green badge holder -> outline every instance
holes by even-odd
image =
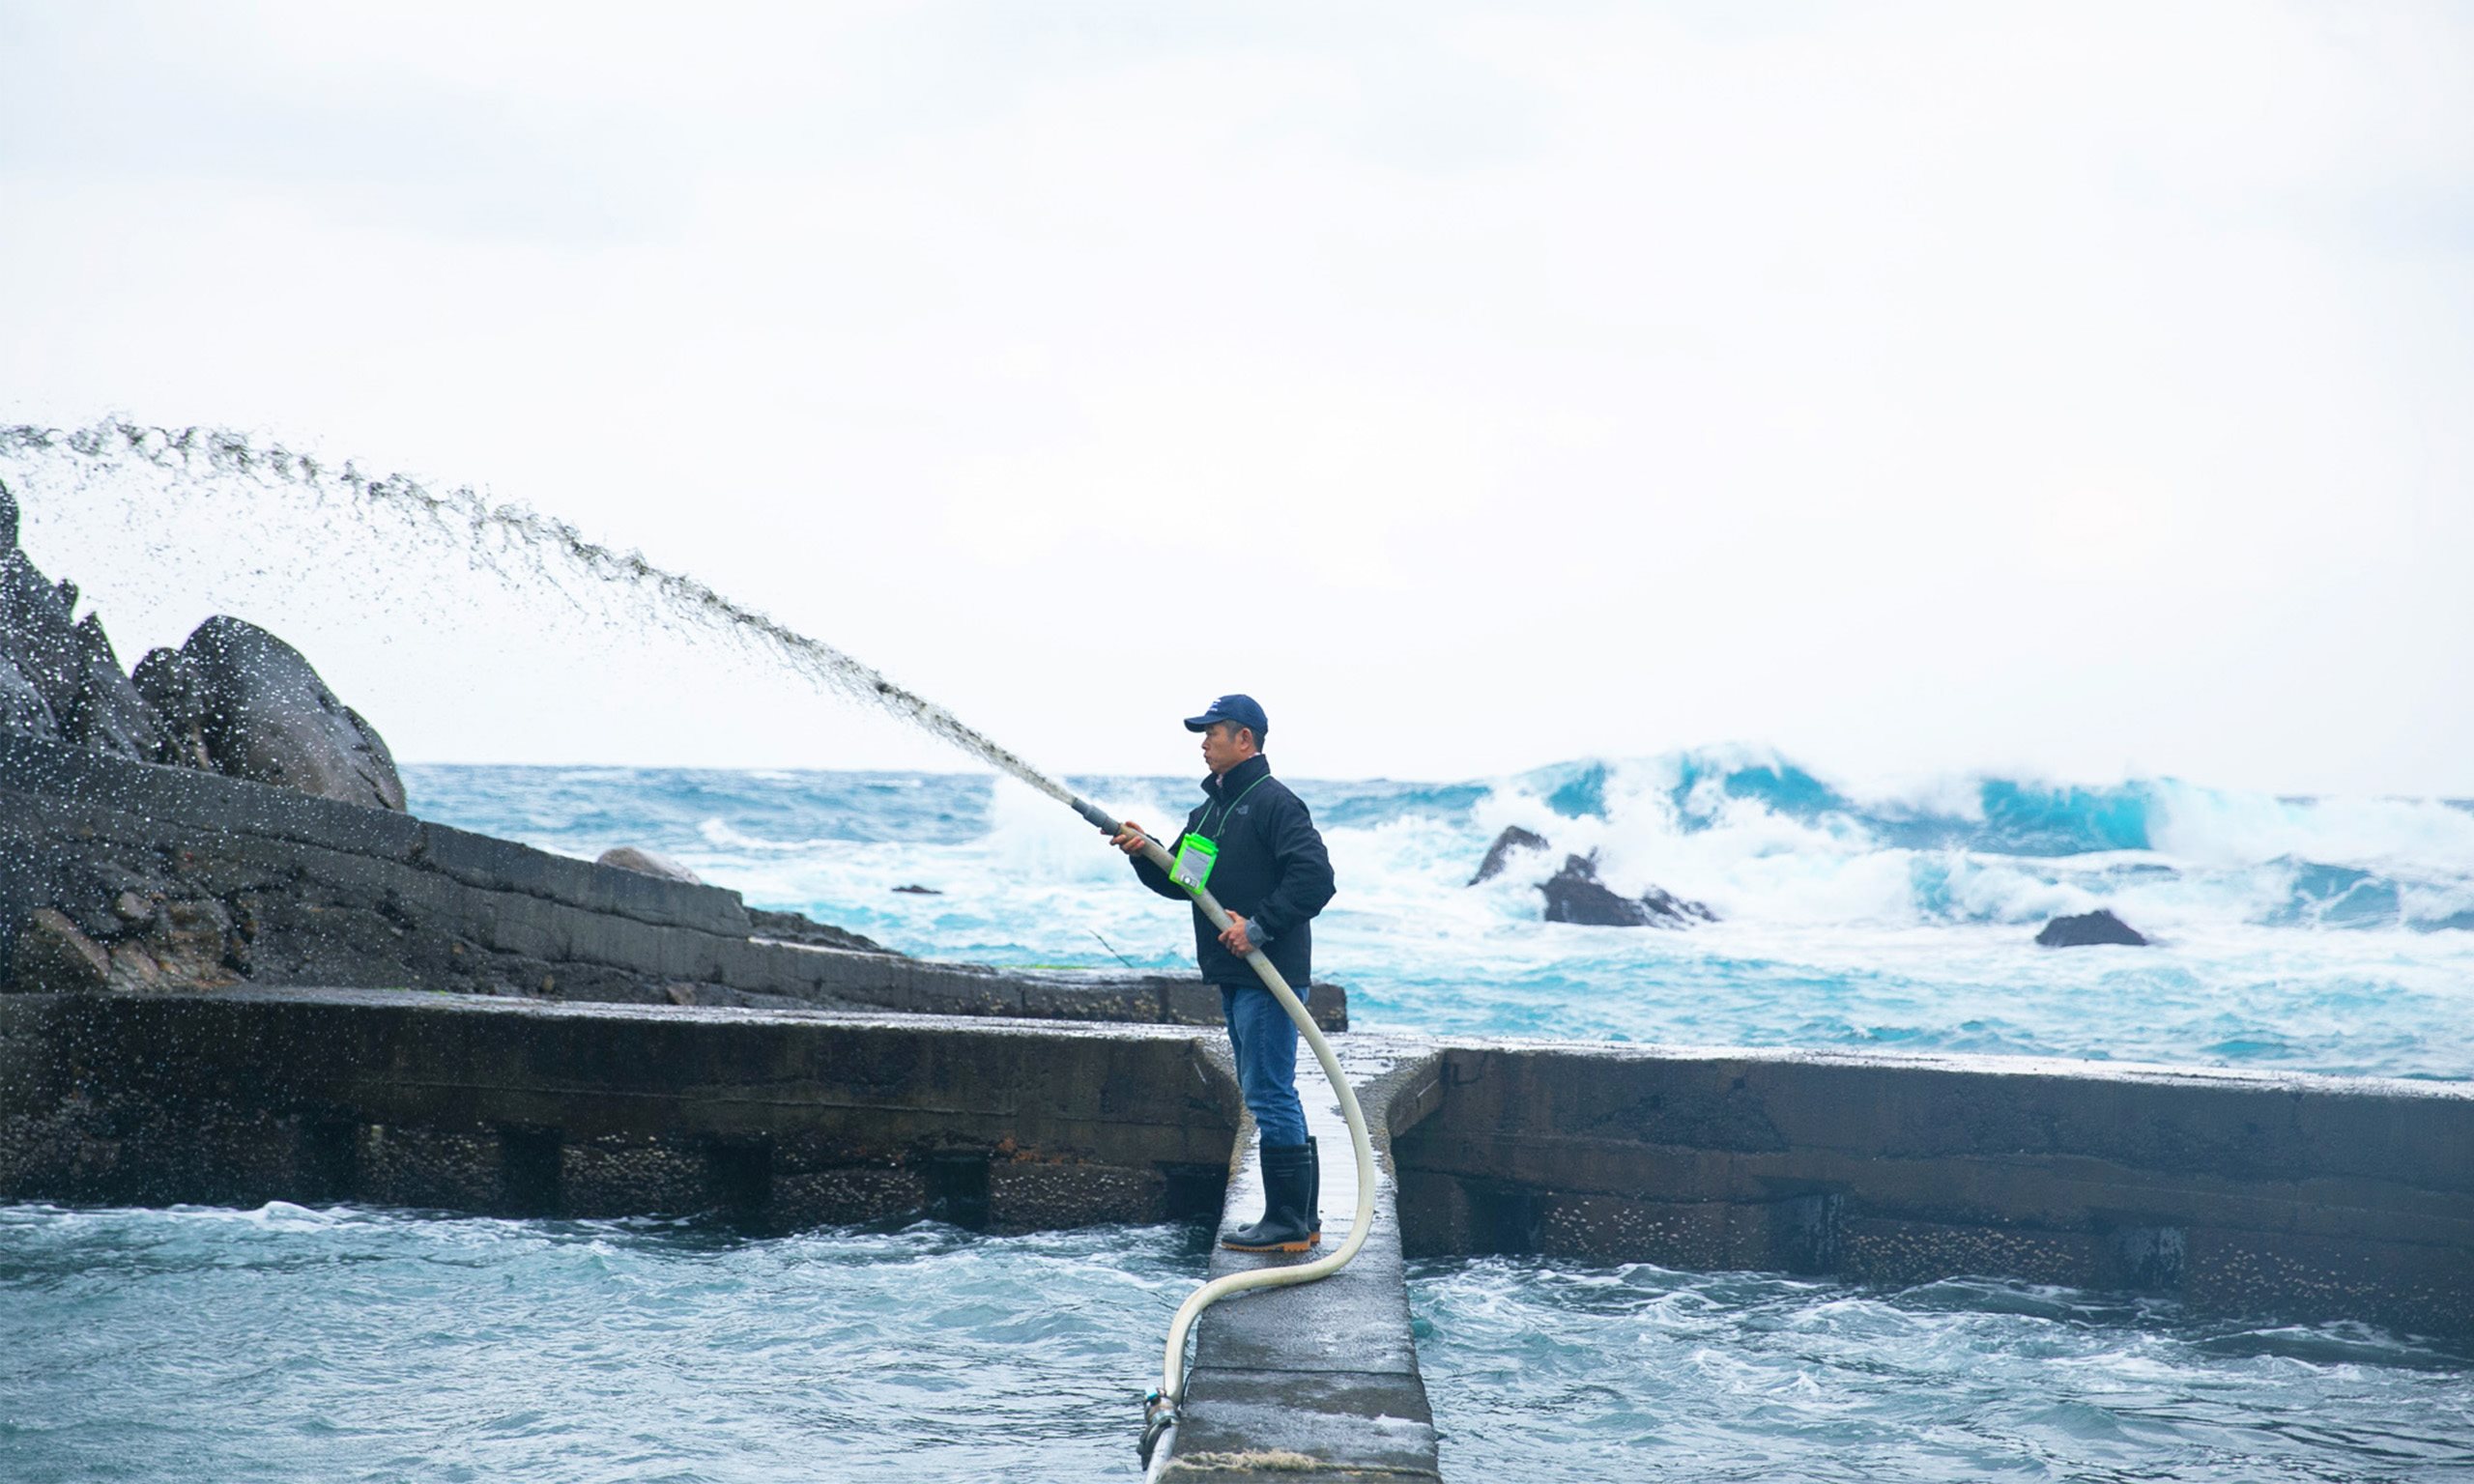
[[[1217,859],[1217,848],[1214,841],[1189,832],[1181,841],[1170,873],[1171,881],[1197,896],[1204,891]]]

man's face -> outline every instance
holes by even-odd
[[[1226,722],[1216,722],[1201,733],[1201,750],[1208,769],[1216,775],[1224,773],[1256,752],[1251,729],[1237,728]]]

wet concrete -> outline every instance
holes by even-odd
[[[2474,1084],[2347,1078],[1994,1057],[1898,1057],[1526,1043],[1445,1049],[1439,1110],[1395,1145],[1412,1252],[1540,1252],[1591,1263],[1645,1261],[1692,1270],[1775,1270],[1898,1285],[1967,1274],[2172,1295],[2198,1311],[2372,1321],[2420,1334],[2474,1334]]]
[[[1241,1293],[1208,1309],[1197,1322],[1184,1408],[1171,1457],[1154,1475],[1170,1482],[1253,1476],[1299,1480],[1440,1477],[1436,1437],[1411,1334],[1391,1148],[1393,1133],[1431,1110],[1438,1055],[1426,1042],[1357,1035],[1335,1046],[1367,1119],[1378,1164],[1369,1238],[1346,1269],[1312,1285]],[[1328,1081],[1302,1047],[1299,1089],[1322,1157],[1323,1249],[1294,1256],[1215,1251],[1209,1276],[1309,1261],[1347,1240],[1359,1186],[1349,1135]],[[1223,1228],[1259,1215],[1263,1200],[1254,1130],[1250,1117],[1241,1128]]]
[[[145,1204],[345,1200],[497,1213],[587,1216],[720,1211],[760,1231],[925,1214],[997,1231],[1171,1219],[1217,1211],[1239,1108],[1234,1081],[1189,1031],[1148,1026],[1078,1027],[910,1015],[541,1004],[403,991],[250,989],[193,995],[0,996],[0,1198]]]

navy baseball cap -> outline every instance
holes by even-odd
[[[1241,694],[1220,696],[1201,715],[1185,719],[1184,726],[1189,731],[1199,732],[1206,730],[1216,723],[1226,722],[1252,729],[1258,741],[1267,735],[1268,724],[1264,710],[1251,697]]]

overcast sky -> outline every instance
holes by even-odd
[[[1285,772],[1457,778],[1736,739],[1853,776],[1979,767],[2094,779],[2159,772],[2251,788],[2473,793],[2474,18],[2450,5],[930,5],[634,7],[0,4],[0,421],[214,423],[539,507],[856,653],[1055,768],[1182,773],[1194,761],[1175,720],[1228,688],[1263,700]],[[251,552],[315,535],[187,509],[190,560],[164,565],[29,492],[28,546],[82,582],[129,659],[222,609],[284,632],[413,759],[949,767],[960,759],[687,646],[540,616],[456,569],[371,573],[369,551],[339,539],[313,580],[249,581]]]

